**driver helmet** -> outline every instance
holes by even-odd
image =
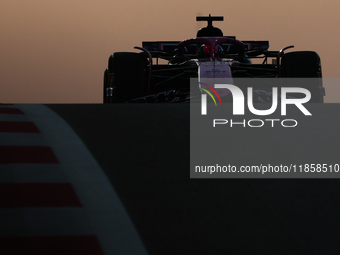
[[[210,50],[210,46],[205,44],[202,44],[200,48],[200,54],[203,55],[209,54],[211,52]],[[219,54],[223,53],[223,48],[219,45],[215,45],[214,50],[215,54]]]

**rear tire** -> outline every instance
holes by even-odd
[[[324,89],[322,85],[322,78],[321,63],[319,55],[315,52],[311,51],[300,51],[296,52],[292,52],[284,54],[282,58],[282,76],[288,78],[316,78],[314,79],[308,79],[308,86],[302,86],[310,91],[312,96],[310,102],[319,103],[323,102],[324,93]]]
[[[146,87],[147,75],[146,71],[147,67],[147,60],[144,53],[125,52],[118,52],[112,54],[109,59],[108,70],[108,78],[113,75],[114,77],[111,85],[113,88],[113,103],[120,103],[125,102],[132,99],[143,96],[146,92]]]

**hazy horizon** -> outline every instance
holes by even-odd
[[[329,0],[315,3],[305,0],[297,2],[290,0],[284,2],[280,1],[259,0],[250,2],[245,0],[235,1],[159,1],[147,0],[141,4],[128,0],[123,2],[102,0],[97,1],[33,0],[29,2],[22,0],[12,1],[4,0],[0,3],[1,39],[0,81],[1,85],[0,103],[102,103],[103,75],[110,54],[117,51],[134,51],[133,46],[141,46],[142,41],[163,40],[174,40],[179,41],[194,37],[199,28],[205,26],[206,22],[196,22],[196,15],[205,15],[224,16],[224,21],[213,24],[222,29],[225,35],[233,35],[242,40],[268,40],[270,44],[269,50],[278,50],[289,45],[295,45],[294,50],[314,50],[321,56],[323,78],[339,77],[339,48],[340,34],[336,31],[340,18],[337,12],[340,8],[340,2]],[[340,89],[326,87],[326,102],[340,102]]]

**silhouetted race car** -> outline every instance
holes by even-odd
[[[141,52],[116,52],[109,57],[108,66],[104,73],[104,88],[103,99],[104,103],[149,102],[187,102],[194,97],[190,93],[190,78],[196,78],[200,81],[211,78],[218,78],[230,83],[237,78],[314,78],[308,85],[308,89],[311,93],[311,102],[323,102],[325,91],[322,84],[321,65],[320,58],[316,52],[310,51],[300,51],[284,53],[284,51],[295,46],[289,46],[277,51],[268,51],[269,41],[239,41],[233,36],[224,36],[220,29],[212,25],[212,21],[223,21],[223,16],[197,16],[196,21],[207,21],[208,25],[197,32],[197,37],[179,42],[175,41],[151,41],[143,42],[141,47],[134,47]],[[271,100],[269,87],[254,89],[256,102],[267,102]],[[159,64],[159,59],[165,60],[166,63]],[[251,63],[256,61],[260,63]]]

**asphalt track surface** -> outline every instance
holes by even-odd
[[[122,202],[149,254],[299,254],[339,254],[340,248],[338,243],[340,224],[340,179],[190,179],[189,169],[190,145],[189,136],[190,132],[189,105],[135,105],[47,105],[67,122],[82,140],[106,174]],[[312,133],[331,139],[335,145],[339,139],[336,133],[329,134],[322,124]],[[320,153],[325,153],[332,148],[320,147]]]

